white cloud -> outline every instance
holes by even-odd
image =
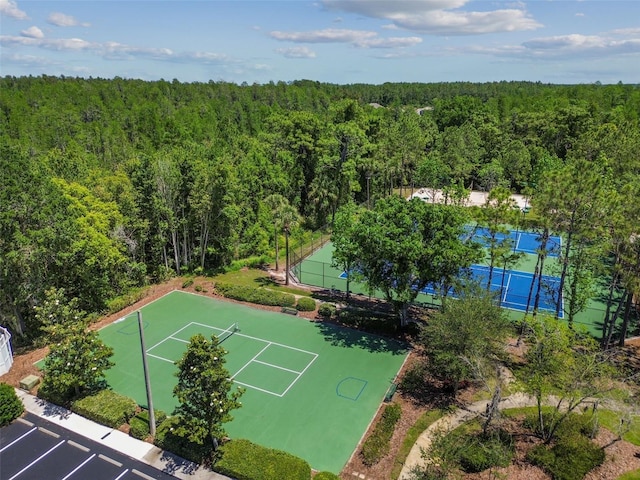
[[[63,13],[57,12],[53,12],[47,17],[47,22],[56,26],[63,27],[79,26],[78,25],[87,27],[91,24],[85,23],[81,23],[76,19],[72,16]]]
[[[611,31],[611,33],[616,35],[633,36],[640,36],[640,27],[635,27],[637,28],[630,28],[618,29]]]
[[[272,38],[282,41],[288,41],[298,43],[345,43],[362,48],[397,48],[411,46],[422,42],[422,39],[418,37],[402,37],[380,38],[377,32],[358,30],[336,29],[326,29],[304,32],[290,32],[274,31],[269,34]]]
[[[24,20],[28,19],[27,14],[23,11],[19,9],[16,2],[12,0],[0,0],[0,15],[7,16],[19,20]]]
[[[530,40],[519,45],[506,45],[490,47],[482,46],[477,46],[456,50],[455,53],[472,53],[526,59],[565,59],[578,60],[588,58],[605,58],[623,55],[640,55],[640,37],[619,40],[603,35],[592,35],[571,34],[565,35],[538,38]]]
[[[407,0],[385,1],[339,0],[323,0],[322,4],[328,9],[346,11],[370,17],[390,20],[398,27],[414,31],[420,33],[438,35],[465,35],[532,30],[542,26],[529,15],[522,4],[518,3],[512,8],[487,11],[464,11],[458,9],[466,4],[469,0]]]
[[[307,58],[305,59],[311,58],[315,58],[316,54],[315,52],[306,47],[292,47],[290,48],[281,48],[274,50],[278,53],[282,55],[287,58]]]
[[[299,43],[353,43],[377,36],[377,32],[353,30],[342,29],[326,29],[304,32],[292,32],[272,31],[269,35],[276,40],[296,42]]]
[[[583,13],[579,12],[574,15],[577,17],[583,17],[586,15]]]
[[[31,55],[9,54],[8,55],[2,54],[2,63],[11,63],[24,66],[47,66],[56,65],[56,63],[47,58]]]
[[[194,62],[203,64],[224,63],[233,63],[231,59],[224,54],[209,52],[178,52],[165,48],[154,48],[140,47],[113,42],[91,42],[78,38],[67,38],[57,39],[34,36],[32,31],[32,36],[16,36],[0,35],[0,45],[7,47],[18,46],[36,47],[47,50],[66,52],[76,52],[83,51],[95,54],[109,60],[142,58],[180,62]]]
[[[367,39],[359,42],[355,42],[354,45],[365,48],[395,48],[412,46],[421,43],[422,39],[419,37],[393,37],[389,38],[379,38]]]
[[[36,26],[32,26],[27,29],[22,31],[21,30],[21,35],[26,37],[35,38],[41,38],[45,37],[41,29]]]

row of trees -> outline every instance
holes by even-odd
[[[187,272],[212,272],[248,255],[273,255],[288,231],[295,237],[298,228],[313,229],[335,221],[340,207],[351,202],[370,205],[396,191],[407,196],[414,187],[441,188],[453,192],[473,187],[490,190],[499,185],[514,191],[546,192],[547,205],[536,208],[548,221],[549,230],[565,230],[567,221],[552,216],[559,208],[549,203],[557,185],[561,185],[565,205],[571,205],[580,184],[583,192],[591,191],[585,175],[600,176],[606,206],[590,209],[598,223],[594,242],[578,232],[571,238],[580,258],[615,258],[616,271],[630,271],[629,224],[623,220],[634,214],[630,200],[637,191],[640,93],[634,85],[555,86],[529,83],[332,85],[306,81],[263,85],[203,84],[44,77],[0,78],[0,322],[25,340],[37,335],[40,327],[31,307],[42,304],[47,288],[62,288],[88,312],[103,311],[109,300],[134,286]],[[612,297],[622,288],[631,292],[630,275],[612,274]],[[615,236],[617,244],[594,253],[591,244]],[[566,266],[567,289],[571,286],[572,265],[586,264],[577,257]],[[586,236],[589,219],[576,212]],[[419,116],[415,108],[431,106]],[[617,311],[615,302],[606,324]],[[373,108],[371,102],[381,103],[386,108]],[[580,302],[568,308],[578,311]]]

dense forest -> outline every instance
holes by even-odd
[[[405,196],[418,187],[490,190],[497,186],[531,196],[541,226],[571,235],[572,246],[565,251],[567,287],[577,289],[596,273],[610,279],[611,292],[623,291],[616,309],[628,308],[638,287],[640,252],[635,242],[640,188],[640,85],[549,85],[529,82],[354,85],[332,85],[305,80],[261,85],[74,78],[44,77],[0,78],[0,323],[28,340],[38,334],[34,311],[50,287],[61,288],[87,312],[102,312],[109,300],[135,287],[176,274],[214,272],[240,258],[274,254],[273,220],[283,203],[294,208],[302,219],[298,228],[312,230],[331,224],[340,206],[353,202],[364,206],[399,190]],[[268,200],[282,199],[279,207]]]

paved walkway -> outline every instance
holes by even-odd
[[[25,410],[29,412],[124,454],[148,464],[161,471],[166,472],[182,480],[228,480],[228,477],[213,472],[198,465],[162,450],[149,443],[138,440],[118,430],[98,424],[68,410],[45,401],[20,389],[16,389],[16,393],[23,402]]]
[[[424,461],[421,455],[422,450],[426,450],[430,447],[433,436],[436,432],[449,431],[485,412],[487,404],[491,400],[482,400],[469,405],[439,419],[430,425],[419,437],[410,452],[405,461],[400,475],[398,480],[406,480],[410,478],[410,472],[414,467],[424,465]],[[500,409],[527,407],[536,405],[535,399],[522,393],[516,393],[500,401]]]

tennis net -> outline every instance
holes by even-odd
[[[217,336],[218,342],[219,343],[221,343],[228,338],[234,333],[239,330],[238,325],[239,324],[235,323],[228,328],[222,332]]]

